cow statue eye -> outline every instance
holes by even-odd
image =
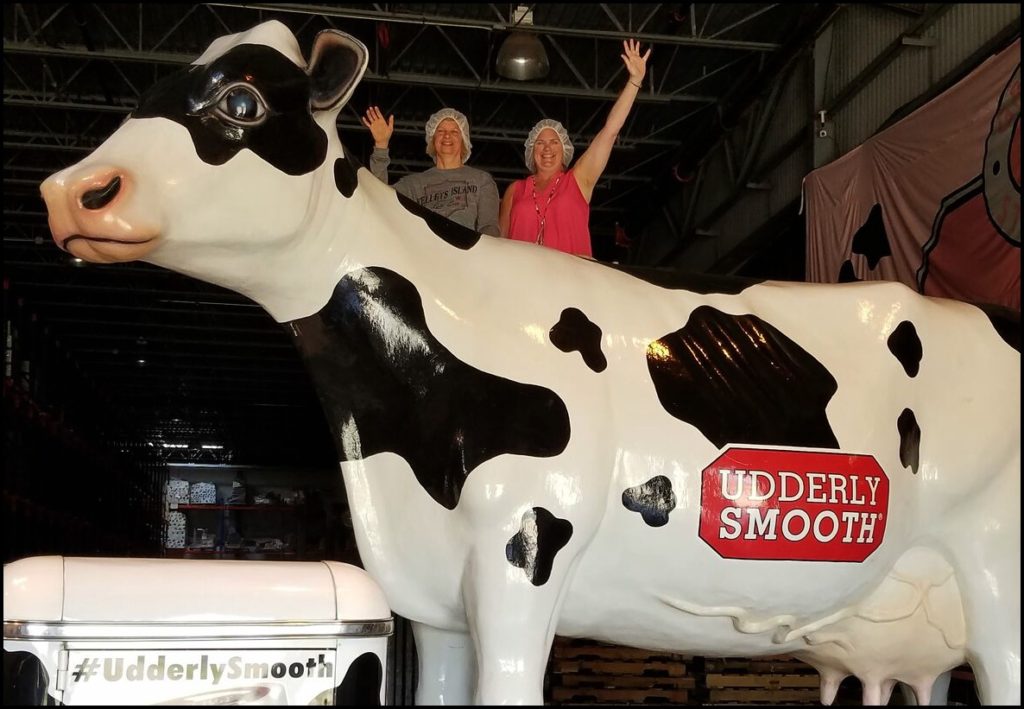
[[[263,100],[257,92],[248,86],[237,85],[224,90],[216,106],[216,111],[229,121],[233,123],[245,125],[252,125],[261,123],[266,114],[266,110]]]

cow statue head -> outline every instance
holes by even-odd
[[[152,87],[118,130],[86,159],[48,178],[41,186],[53,237],[60,248],[87,261],[109,263],[140,259],[241,291],[260,268],[256,254],[271,249],[277,254],[301,250],[322,191],[334,188],[328,156],[343,154],[335,126],[337,115],[367,68],[367,48],[352,36],[336,31],[323,31],[316,37],[308,66],[292,33],[281,22],[269,21],[243,33],[218,38],[191,66]],[[254,255],[251,263],[244,263],[246,252]]]

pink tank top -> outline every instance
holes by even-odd
[[[591,240],[589,230],[589,205],[582,193],[572,170],[552,179],[545,190],[534,195],[534,182],[532,176],[515,182],[510,213],[509,238],[536,243],[543,223],[543,245],[568,253],[592,256]]]

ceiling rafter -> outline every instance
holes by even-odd
[[[617,92],[570,86],[557,86],[535,82],[487,81],[477,77],[472,79],[439,74],[389,71],[385,75],[367,70],[363,82],[406,86],[413,85],[472,90],[489,92],[560,96],[606,101],[613,101],[619,96]],[[10,54],[35,55],[76,59],[151,63],[185,66],[194,60],[194,55],[143,50],[135,51],[106,49],[94,51],[82,46],[51,47],[20,42],[5,43],[4,51]],[[710,94],[657,93],[643,92],[637,96],[637,103],[667,103],[684,102],[713,103],[717,99]]]
[[[604,30],[534,24],[530,25],[507,22],[492,22],[455,16],[418,14],[401,12],[388,12],[350,8],[338,8],[321,5],[270,3],[247,3],[229,6],[286,13],[311,14],[327,17],[362,20],[375,20],[399,23],[463,28],[492,32],[509,31],[513,30],[559,36],[571,36],[610,40],[636,39],[642,42],[671,45],[676,44],[695,48],[763,52],[773,52],[780,48],[778,43],[740,40],[724,40],[653,33],[633,32],[620,29]],[[219,5],[228,6],[224,3],[210,3],[215,6]]]

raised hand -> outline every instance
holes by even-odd
[[[650,46],[644,55],[640,55],[640,42],[630,39],[623,42],[624,50],[624,54],[620,55],[623,60],[626,69],[629,74],[630,80],[634,85],[641,84],[646,72],[646,64],[651,52]]]
[[[374,140],[374,147],[384,149],[388,148],[389,142],[394,130],[394,116],[390,115],[386,121],[378,106],[372,106],[367,109],[365,116],[361,119],[363,124],[369,129]]]

